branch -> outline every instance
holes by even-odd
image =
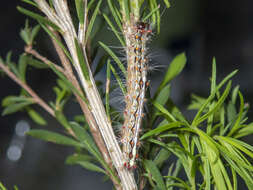
[[[47,105],[48,104],[44,102],[30,87],[25,83],[18,78],[17,77],[16,75],[12,73],[8,67],[1,61],[0,62],[0,68],[14,81],[29,93],[34,100],[36,104],[37,103],[38,104],[43,108],[51,115],[54,117],[55,117],[55,114],[53,109]]]
[[[100,132],[99,131],[97,124],[92,114],[87,105],[78,95],[79,94],[74,93],[75,96],[80,105],[86,119],[90,127],[90,130],[93,137],[105,161],[108,165],[113,172],[114,170],[110,157],[105,145],[102,137]],[[63,66],[65,70],[66,76],[71,82],[74,86],[79,92],[83,92],[82,91],[78,82],[75,76],[74,76],[72,68],[69,61],[64,52],[62,49],[52,37],[51,39],[58,55]],[[109,175],[114,184],[116,188],[120,190],[120,184],[110,175]],[[51,29],[51,30],[58,39],[59,40],[61,39],[60,38],[59,34]]]
[[[65,72],[63,68],[57,65],[50,61],[45,57],[39,54],[36,50],[32,49],[32,46],[28,45],[30,46],[26,46],[25,48],[25,52],[32,55],[46,64],[50,66],[50,65],[54,65],[55,68],[62,73],[66,74],[65,73]]]

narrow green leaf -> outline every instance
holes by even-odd
[[[223,141],[225,141],[233,146],[237,148],[241,151],[243,152],[252,158],[253,158],[253,147],[246,143],[245,143],[242,141],[229,137],[226,137],[221,136],[217,137],[219,138]]]
[[[159,35],[160,31],[160,18],[161,20],[160,15],[160,9],[157,9],[157,8],[161,6],[157,5],[157,1],[155,0],[153,2],[154,8],[152,10],[156,9],[156,12],[155,10],[156,16],[156,20],[157,32]]]
[[[53,64],[48,65],[50,66],[50,67],[63,82],[75,93],[88,105],[88,101],[83,95],[83,93],[76,89],[73,85],[65,76],[65,75],[58,71]]]
[[[71,165],[76,164],[81,161],[92,161],[93,159],[93,157],[88,155],[76,153],[75,154],[68,156],[66,160],[65,159],[65,163]]]
[[[142,140],[153,135],[156,135],[168,130],[170,130],[170,129],[179,127],[183,124],[180,122],[174,122],[164,125],[158,127],[152,130],[145,133],[141,136],[140,140]]]
[[[239,130],[236,134],[233,135],[234,138],[239,138],[253,134],[253,123],[248,124],[250,125],[245,126]]]
[[[28,30],[22,29],[20,32],[20,36],[24,41],[28,46],[30,43],[29,35],[27,31]]]
[[[85,59],[83,51],[78,42],[76,38],[75,39],[75,46],[79,62],[80,65],[84,76],[87,81],[90,81],[89,70],[87,64],[89,64],[85,62]]]
[[[0,190],[7,190],[1,182],[0,183]]]
[[[28,97],[22,96],[9,96],[5,97],[2,101],[2,106],[5,107],[12,104],[24,102],[33,102],[33,99]]]
[[[156,183],[158,187],[162,190],[166,190],[166,188],[165,184],[163,180],[163,178],[160,172],[153,161],[149,160],[144,160],[144,165],[147,170],[152,176],[152,177]]]
[[[33,137],[46,141],[58,144],[69,146],[82,147],[83,149],[84,145],[78,142],[73,139],[66,136],[62,135],[58,133],[47,131],[48,130],[32,129],[34,130],[30,130],[27,134]]]
[[[156,166],[160,168],[165,161],[168,160],[169,156],[170,158],[171,153],[167,150],[163,148],[161,148],[161,149],[156,156],[153,161],[156,165]]]
[[[126,89],[121,80],[114,67],[112,67],[114,66],[110,64],[110,68],[118,83],[121,90],[124,96],[125,94],[126,96]]]
[[[106,173],[103,169],[92,163],[87,161],[78,161],[80,162],[76,162],[84,168],[88,170],[97,172],[101,173],[106,174]]]
[[[215,105],[214,105],[212,109],[210,110],[205,114],[198,119],[194,124],[196,126],[197,126],[202,122],[208,118],[208,116],[209,116],[215,112],[223,103],[227,97],[231,88],[231,81],[230,81],[227,86],[222,95]]]
[[[22,102],[14,104],[12,104],[8,106],[3,110],[2,115],[2,116],[14,113],[21,110],[27,106],[36,103],[33,101],[25,101],[27,102]]]
[[[206,143],[215,153],[217,158],[219,155],[219,151],[216,146],[215,141],[209,136],[201,130],[200,130],[197,128],[192,129],[197,133],[204,142],[206,142]]]
[[[39,69],[48,69],[49,67],[48,65],[44,63],[33,58],[32,56],[26,55],[25,59],[26,59],[27,64],[28,64],[33,67]]]
[[[30,38],[31,42],[32,44],[34,40],[40,30],[40,25],[37,25],[32,29]]]
[[[82,0],[75,0],[75,2],[76,10],[79,21],[79,23],[84,24],[84,1]]]
[[[33,109],[32,108],[28,108],[27,111],[28,114],[33,121],[38,124],[43,126],[46,125],[47,125],[47,121],[37,112]]]
[[[106,113],[108,118],[111,123],[110,114],[110,108],[109,99],[110,91],[109,93],[110,88],[111,74],[111,73],[110,58],[109,60],[108,58],[107,65],[107,69],[106,73],[107,71],[106,78],[106,90],[105,97]]]
[[[116,181],[119,181],[117,177],[115,174],[106,163],[102,157],[102,156],[99,151],[95,143],[92,138],[84,128],[79,125],[79,124],[75,122],[70,122],[72,129],[79,141],[80,141],[84,144],[86,149],[97,159],[106,170]]]
[[[149,12],[150,13],[146,15],[142,20],[144,22],[150,18],[152,15],[153,17],[153,13],[154,15],[159,8],[160,10],[160,8],[159,4],[156,8]]]
[[[214,93],[215,93],[216,85],[216,61],[215,57],[213,58],[212,71],[211,86],[211,94]]]
[[[121,6],[122,12],[126,17],[127,21],[131,20],[130,19],[130,14],[128,0],[122,0],[121,3],[122,1]]]
[[[120,31],[124,30],[122,29],[122,25],[119,17],[121,15],[117,16],[119,15],[117,14],[113,4],[112,1],[113,0],[107,0],[107,2],[113,17],[115,21],[120,29]]]
[[[95,143],[92,138],[86,130],[77,123],[75,122],[71,122],[70,124],[72,129],[79,141],[86,145],[87,150],[99,160],[102,160],[101,155]]]
[[[157,91],[158,94],[164,87],[165,86],[174,78],[182,71],[186,63],[186,58],[185,53],[180,53],[182,54],[177,55],[170,64],[168,69],[163,80],[160,85]]]
[[[98,43],[105,49],[105,50],[113,59],[117,64],[120,69],[124,75],[125,76],[127,76],[125,67],[124,66],[119,59],[108,46],[101,42]]]
[[[238,92],[240,99],[240,108],[238,116],[235,122],[235,123],[232,128],[228,134],[228,136],[232,136],[233,134],[234,133],[239,129],[242,116],[244,107],[244,101],[243,96],[239,90]]]
[[[55,116],[56,118],[59,122],[67,131],[71,130],[71,127],[68,121],[67,120],[67,119],[64,115],[61,110],[55,110]]]
[[[96,7],[91,18],[86,32],[85,37],[85,44],[86,44],[88,39],[90,36],[93,26],[99,10],[99,8],[101,4],[102,0],[98,0],[100,1],[98,2]]]
[[[61,42],[53,33],[51,30],[49,30],[47,26],[43,23],[39,22],[39,23],[42,27],[48,34],[51,38],[55,40],[57,44],[61,47],[65,54],[71,62],[73,62],[72,58],[70,54],[66,48]]]
[[[176,186],[181,187],[185,189],[190,190],[191,190],[190,186],[181,179],[177,177],[171,176],[165,176],[165,178],[169,178],[177,181],[180,183]],[[175,182],[174,185],[172,186],[175,186]],[[180,184],[182,185],[179,185]]]
[[[155,101],[164,106],[164,105],[168,100],[170,96],[171,86],[172,85],[168,84],[157,94],[157,98],[156,96]]]
[[[26,56],[27,55],[23,54],[19,57],[18,68],[18,70],[20,75],[20,79],[24,82],[26,81],[26,75],[27,61]]]
[[[168,0],[164,0],[164,2],[167,8],[170,8],[171,5],[169,1]]]
[[[38,14],[23,8],[19,6],[17,7],[18,11],[19,11],[24,14],[33,18],[39,22],[46,24],[50,26],[56,30],[56,31],[60,31],[60,28],[55,24],[50,21],[42,16]]]
[[[162,113],[166,115],[169,121],[174,121],[175,123],[176,120],[173,115],[160,104],[158,102],[154,101],[152,101],[152,104]]]
[[[109,18],[108,18],[106,14],[103,14],[103,16],[110,27],[113,32],[120,42],[123,47],[125,47],[125,43],[121,36],[119,34],[115,27],[113,25]]]
[[[32,1],[30,0],[21,0],[24,2],[28,4],[32,5],[36,7],[38,7],[38,5]]]
[[[237,85],[234,89],[232,93],[232,103],[235,104],[236,104],[236,101],[239,89],[239,85]]]

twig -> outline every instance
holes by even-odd
[[[65,73],[64,69],[61,67],[48,60],[47,58],[41,55],[35,50],[31,47],[33,46],[25,46],[25,52],[32,55],[46,64],[50,66],[50,65],[54,65],[55,68],[62,73]]]
[[[74,93],[80,105],[86,119],[90,127],[91,133],[99,149],[102,154],[105,161],[111,169],[113,172],[114,170],[110,157],[105,145],[102,137],[100,132],[99,131],[97,124],[91,112],[86,104],[78,95],[79,94]],[[61,48],[54,39],[51,38],[52,41],[58,55],[65,70],[66,76],[71,82],[75,87],[75,88],[81,92],[81,89],[79,84],[75,76],[74,76],[72,68],[65,54]],[[120,184],[111,176],[110,176],[115,186],[118,190],[122,189],[121,188]],[[56,32],[51,29],[51,30],[58,39],[59,40],[61,39],[60,38],[57,32]]]
[[[54,117],[55,117],[55,115],[54,110],[50,107],[35,93],[29,86],[14,75],[6,65],[1,61],[0,62],[0,68],[14,81],[29,93],[36,103],[38,104],[45,109],[48,113]]]

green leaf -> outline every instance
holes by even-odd
[[[68,156],[65,162],[65,163],[70,165],[77,164],[79,163],[77,162],[84,161],[92,161],[93,159],[93,157],[92,156],[76,153],[75,154]]]
[[[166,188],[165,184],[163,180],[163,178],[160,172],[153,161],[149,160],[144,160],[144,165],[146,169],[152,176],[152,177],[156,183],[158,187],[162,190],[166,190]]]
[[[46,24],[50,26],[56,30],[56,31],[60,31],[60,28],[55,24],[50,21],[42,16],[38,14],[23,8],[19,6],[17,7],[18,11],[19,11],[24,14],[33,18],[39,22]]]
[[[172,114],[160,104],[158,102],[154,101],[152,101],[152,103],[159,111],[165,115],[168,121],[174,121],[175,123],[176,120]]]
[[[229,131],[228,136],[232,136],[232,134],[236,132],[240,127],[240,124],[242,117],[244,106],[244,101],[243,96],[239,90],[238,92],[240,99],[240,110],[238,116],[238,117],[235,122],[235,123],[232,128],[230,132]]]
[[[158,127],[154,129],[147,132],[141,136],[140,140],[142,140],[153,135],[156,135],[168,130],[170,130],[170,129],[179,127],[183,124],[180,122],[174,122],[164,125]]]
[[[79,124],[75,122],[71,122],[70,124],[72,129],[76,136],[79,141],[86,145],[87,150],[92,154],[99,160],[101,160],[101,155],[95,143],[92,138],[84,128],[79,125]]]
[[[237,85],[234,89],[232,93],[232,103],[235,104],[236,104],[236,101],[239,89],[239,85]]]
[[[166,85],[182,71],[186,63],[186,58],[185,53],[180,53],[182,54],[177,55],[170,64],[168,69],[163,80],[160,85],[156,93],[156,94],[160,92]]]
[[[76,162],[84,168],[88,170],[102,173],[106,174],[106,173],[103,169],[92,163],[87,161],[78,161],[80,162]]]
[[[24,2],[28,4],[32,5],[36,7],[38,7],[37,4],[30,0],[21,0]]]
[[[4,107],[8,106],[12,104],[24,102],[33,102],[33,100],[34,99],[23,96],[9,96],[5,97],[2,101],[2,106]]]
[[[18,70],[20,75],[20,79],[24,82],[26,81],[26,75],[27,61],[26,56],[27,55],[23,54],[19,57]]]
[[[40,29],[40,25],[37,25],[32,29],[30,37],[31,42],[32,44],[34,40],[38,33]]]
[[[163,148],[161,148],[161,149],[156,156],[153,161],[156,165],[157,167],[161,167],[164,162],[170,157],[171,153],[167,150]]]
[[[168,0],[164,0],[164,2],[167,8],[170,8],[171,5],[169,1]]]
[[[171,86],[172,85],[168,84],[160,91],[155,99],[156,102],[162,105],[164,105],[168,100],[170,96]]]
[[[124,15],[126,16],[126,20],[129,21],[130,19],[130,14],[128,0],[121,0],[121,9]]]
[[[71,127],[68,121],[67,120],[67,119],[64,115],[61,110],[55,110],[55,116],[56,118],[67,131],[71,130]]]
[[[181,187],[188,190],[191,190],[190,186],[181,179],[177,177],[171,176],[166,176],[164,177],[169,178],[175,180],[179,182],[178,185],[176,185],[177,187]],[[175,185],[176,183],[174,183],[174,187]],[[179,185],[180,184],[182,185]]]
[[[25,29],[21,29],[20,34],[20,36],[24,41],[28,46],[30,43],[29,34],[26,28]]]
[[[117,14],[114,6],[112,2],[112,0],[107,0],[107,2],[113,17],[115,21],[120,29],[120,31],[124,30],[122,29],[122,25],[119,16],[120,18],[120,14],[118,17],[118,14]]]
[[[109,18],[108,18],[106,14],[103,14],[103,16],[110,27],[113,32],[120,42],[123,47],[125,46],[125,43],[121,36],[120,37],[119,33],[113,25]]]
[[[82,0],[75,0],[75,3],[77,15],[80,23],[83,24],[84,24],[84,1]]]
[[[213,108],[208,111],[207,113],[202,116],[197,120],[194,122],[194,126],[198,126],[199,124],[205,120],[219,108],[220,108],[220,107],[223,103],[227,97],[231,88],[231,81],[230,81],[227,86],[219,100],[218,100],[216,104],[214,104]]]
[[[84,54],[82,49],[76,38],[75,39],[75,46],[79,62],[80,65],[84,76],[87,81],[90,81],[89,70],[87,64],[89,63],[86,63]]]
[[[110,91],[109,93],[110,89],[111,73],[110,59],[109,58],[107,62],[106,81],[106,86],[105,99],[106,113],[109,121],[111,122],[110,113],[110,108],[109,99]]]
[[[110,68],[118,83],[121,90],[124,96],[125,94],[126,96],[126,89],[121,80],[114,67],[110,64]]]
[[[160,10],[160,8],[159,4],[156,8],[149,12],[149,14],[148,14],[142,19],[143,21],[144,22],[150,18],[152,15],[153,17],[153,13],[154,15],[159,8]]]
[[[105,50],[113,59],[117,64],[124,75],[125,76],[127,76],[125,67],[124,66],[121,62],[120,60],[113,52],[108,46],[101,42],[98,43],[105,49]]]
[[[204,142],[215,152],[217,158],[219,155],[219,150],[217,149],[215,141],[209,136],[201,130],[200,130],[197,128],[192,129],[197,133]]]
[[[28,64],[33,67],[39,69],[48,69],[49,67],[48,65],[44,63],[33,58],[32,56],[26,55],[25,57],[27,64]]]
[[[27,102],[22,102],[14,104],[12,104],[8,106],[3,110],[2,115],[2,116],[14,113],[21,110],[29,105],[36,103],[33,101],[25,101]]]
[[[31,119],[36,123],[43,126],[46,125],[47,125],[47,121],[37,112],[33,109],[31,108],[27,108],[27,112]]]
[[[61,47],[65,54],[68,58],[70,61],[71,62],[73,62],[72,58],[70,54],[66,48],[61,42],[53,33],[52,31],[48,29],[48,27],[44,24],[40,22],[39,23],[43,29],[47,32],[50,37],[55,40],[57,44]]]
[[[7,190],[1,182],[0,183],[0,190]]]
[[[86,44],[88,39],[90,36],[93,26],[99,10],[99,8],[101,4],[102,0],[98,0],[100,1],[98,2],[96,7],[91,18],[86,32],[85,37],[85,44]]]
[[[87,99],[83,96],[83,93],[76,89],[70,81],[66,78],[64,74],[58,71],[53,64],[48,65],[50,66],[50,67],[63,82],[75,93],[87,104],[88,104],[88,103]]]
[[[225,141],[233,146],[237,148],[241,151],[243,152],[252,158],[253,158],[253,147],[246,143],[245,143],[242,141],[229,137],[218,136],[220,137],[217,137],[223,141]]]
[[[239,131],[234,135],[232,136],[235,138],[239,138],[253,134],[253,123],[250,123],[249,125],[242,127],[244,128],[239,129]]]
[[[58,133],[47,131],[48,130],[32,129],[34,130],[30,130],[27,134],[33,137],[46,141],[62,145],[71,146],[79,147],[84,148],[84,145],[78,142],[73,139],[66,136],[62,135]]]

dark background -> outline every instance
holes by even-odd
[[[234,78],[233,85],[240,84],[240,88],[247,102],[253,102],[252,74],[253,68],[253,21],[253,0],[247,0],[237,1],[233,0],[172,0],[172,7],[163,14],[162,19],[160,36],[153,38],[151,47],[153,56],[152,62],[167,66],[176,54],[185,51],[188,59],[187,66],[181,75],[173,82],[172,97],[179,107],[185,110],[190,101],[190,94],[195,93],[207,96],[209,88],[209,78],[211,74],[211,65],[212,57],[215,56],[217,61],[218,81],[234,70],[239,68],[239,72]],[[47,143],[28,137],[22,136],[22,132],[30,128],[39,128],[23,113],[18,113],[0,118],[0,180],[9,187],[16,185],[23,190],[35,189],[40,190],[50,190],[59,189],[63,190],[94,189],[111,189],[110,182],[103,183],[102,175],[87,171],[77,166],[70,166],[64,165],[65,158],[72,153],[72,149]],[[26,17],[16,10],[16,5],[24,5],[19,0],[3,1],[0,7],[0,56],[4,58],[10,49],[13,53],[13,60],[17,61],[18,57],[23,51],[24,44],[19,36],[20,28],[24,26]],[[32,70],[28,77],[31,86],[46,100],[54,99],[54,94],[48,87],[54,84],[55,80],[54,74],[45,70],[36,71]],[[19,87],[12,81],[6,77],[1,77],[0,84],[0,100],[9,95],[19,94]],[[54,51],[46,35],[42,34],[36,47],[44,55],[55,61]],[[60,130],[60,125],[41,109],[36,107],[48,120],[49,124],[46,129]],[[80,112],[78,105],[68,105],[67,113],[70,117]],[[111,37],[109,36],[111,32],[106,29],[100,39],[105,39],[106,43],[110,44]],[[153,77],[157,79],[166,69],[162,69],[158,72],[154,73]],[[249,111],[250,119],[253,111]],[[190,112],[184,111],[190,116]]]

